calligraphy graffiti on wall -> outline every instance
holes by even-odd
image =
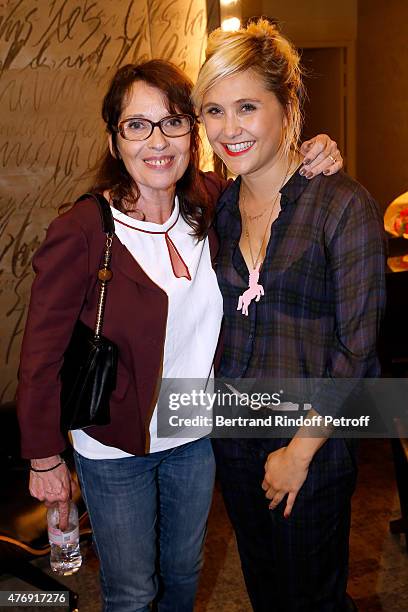
[[[108,82],[116,68],[122,65],[154,57],[170,59],[195,79],[202,58],[206,32],[205,0],[74,0],[0,0],[0,305],[1,309],[0,382],[0,401],[10,399],[14,396],[19,352],[32,279],[31,261],[33,253],[41,241],[47,226],[62,203],[71,201],[85,190],[90,182],[93,168],[105,146],[106,138],[100,116],[101,101]]]

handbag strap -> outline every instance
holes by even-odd
[[[86,193],[76,200],[76,202],[86,199],[93,199],[97,204],[100,212],[102,224],[102,231],[106,234],[106,238],[104,250],[102,267],[98,270],[99,288],[99,292],[94,333],[95,341],[101,337],[102,333],[104,313],[107,289],[107,285],[112,277],[112,272],[110,268],[110,264],[112,251],[112,243],[115,232],[114,222],[110,206],[107,200],[102,194],[94,193]]]
[[[96,193],[85,193],[76,200],[76,203],[82,200],[87,199],[93,199],[97,203],[98,207],[101,217],[102,225],[102,229],[103,233],[113,235],[115,233],[115,229],[114,222],[111,210],[111,207],[106,199],[102,194]]]

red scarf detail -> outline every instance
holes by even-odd
[[[152,234],[164,234],[171,264],[174,275],[178,278],[184,277],[191,281],[191,276],[187,266],[169,235],[169,231],[177,224],[179,214],[172,226],[165,231],[151,231],[138,228],[125,223],[117,219],[115,221],[131,229],[145,233]]]

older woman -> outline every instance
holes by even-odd
[[[214,201],[224,185],[213,173],[205,177],[198,170],[199,136],[191,98],[191,83],[179,69],[165,61],[155,60],[118,69],[103,102],[103,116],[108,130],[109,148],[100,168],[95,191],[103,193],[111,205],[115,226],[111,265],[113,276],[109,286],[104,319],[104,335],[116,343],[119,353],[117,384],[110,401],[111,424],[72,432],[78,476],[89,513],[101,567],[101,579],[105,612],[147,611],[154,599],[160,611],[192,611],[202,557],[202,548],[214,477],[214,459],[209,439],[166,439],[157,436],[156,392],[162,378],[210,378],[222,315],[222,299],[211,263],[217,243],[211,227]],[[51,223],[45,240],[34,258],[35,277],[22,349],[18,403],[24,457],[31,458],[30,488],[32,495],[51,504],[59,503],[61,529],[67,524],[67,504],[73,484],[59,454],[66,446],[59,425],[59,374],[65,350],[78,317],[91,328],[95,319],[97,296],[96,277],[104,242],[97,205],[86,198]],[[321,160],[338,149],[330,140],[326,146],[311,145],[308,158],[316,157],[317,170],[322,169]],[[332,168],[330,159],[322,166]]]
[[[297,170],[302,160],[298,148],[301,120],[302,80],[298,54],[276,26],[263,19],[231,34],[217,30],[209,38],[206,58],[192,95],[202,117],[211,146],[237,178],[218,200],[216,226],[221,241],[216,270],[224,301],[224,349],[219,375],[229,378],[356,378],[379,375],[376,344],[379,322],[384,305],[384,249],[381,219],[376,204],[364,188],[343,173],[318,177],[309,183]],[[350,502],[357,472],[351,446],[342,439],[308,436],[304,429],[291,439],[233,439],[213,441],[224,497],[236,534],[245,580],[255,612],[339,612],[347,609],[346,596]],[[313,416],[337,413],[342,407],[323,383],[310,399]]]

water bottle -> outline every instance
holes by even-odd
[[[77,572],[82,562],[82,558],[79,545],[79,530],[78,511],[75,503],[70,501],[68,528],[64,531],[59,530],[59,514],[58,507],[53,507],[48,509],[47,517],[48,525],[48,535],[51,548],[50,559],[50,564],[53,572],[60,575],[70,575]]]

